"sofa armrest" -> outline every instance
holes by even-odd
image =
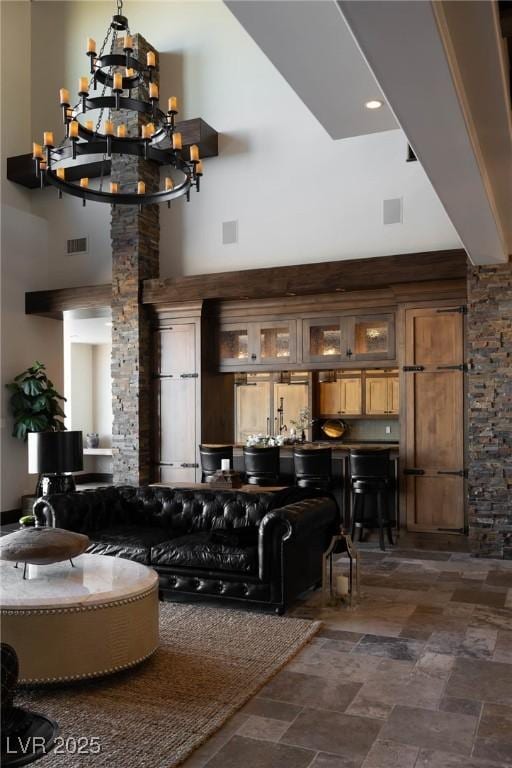
[[[312,533],[322,529],[330,530],[334,534],[339,523],[339,513],[337,505],[331,496],[306,499],[269,512],[262,520],[259,527],[258,555],[259,565],[259,578],[264,581],[269,580],[272,567],[282,543],[307,539]]]

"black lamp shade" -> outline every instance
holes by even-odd
[[[28,433],[28,453],[29,461],[28,472],[32,474],[58,474],[75,472],[83,469],[83,444],[81,431],[60,431],[56,432]]]

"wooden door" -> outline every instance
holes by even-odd
[[[406,439],[405,462],[407,521],[408,529],[431,532],[464,532],[464,394],[463,315],[458,308],[450,309],[423,308],[406,310],[404,381],[406,389]]]
[[[198,379],[196,345],[196,327],[194,323],[177,323],[169,327],[158,331],[157,336],[159,350],[157,374],[157,413],[158,423],[156,432],[157,438],[156,453],[161,482],[177,481],[194,482],[197,478],[197,450],[198,438],[196,426],[198,391]]]
[[[338,380],[331,382],[319,382],[319,409],[320,415],[330,416],[339,414],[341,410],[341,399],[340,382]]]
[[[365,383],[365,397],[366,395],[365,411],[366,415],[383,415],[389,413],[389,397],[388,378],[383,376],[367,376]]]
[[[358,377],[343,377],[340,381],[340,408],[339,412],[343,415],[360,415],[362,412],[362,381],[360,376]]]

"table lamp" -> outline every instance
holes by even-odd
[[[28,473],[41,475],[41,486],[43,495],[72,491],[76,488],[72,472],[83,470],[83,447],[81,431],[57,431],[55,432],[36,432],[28,434]]]

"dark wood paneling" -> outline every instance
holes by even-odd
[[[183,148],[185,152],[184,156],[188,157],[186,150],[191,144],[198,144],[201,158],[213,157],[218,155],[218,133],[201,118],[197,118],[177,123],[177,130],[182,133]],[[40,187],[40,180],[35,176],[34,162],[31,153],[7,158],[7,179],[32,189]],[[94,178],[101,176],[103,164],[103,174],[107,177],[110,173],[110,162],[107,158],[104,162],[95,162],[67,168],[67,180],[72,181],[77,181],[83,176]]]
[[[38,315],[62,320],[63,311],[78,309],[92,309],[110,307],[112,298],[112,289],[111,284],[106,285],[86,286],[71,288],[32,292],[25,293],[25,310],[26,314]]]
[[[433,276],[438,280],[464,279],[466,275],[467,261],[464,249],[450,250],[353,260],[346,260],[281,267],[258,269],[144,281],[143,290],[143,303],[157,303],[198,299],[221,299],[264,298],[334,292],[339,292],[388,287],[396,284],[432,281]]]

